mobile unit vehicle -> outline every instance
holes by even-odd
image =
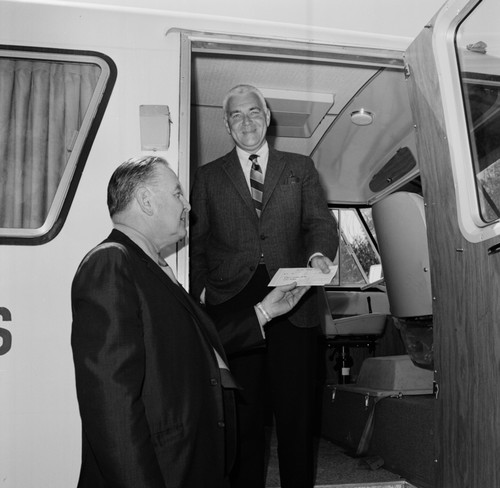
[[[80,456],[80,430],[70,346],[70,283],[83,254],[108,234],[110,227],[105,201],[106,185],[115,166],[132,155],[153,151],[169,159],[187,190],[193,170],[231,148],[220,117],[221,94],[238,82],[253,83],[264,91],[274,116],[272,143],[281,149],[311,154],[322,177],[330,204],[338,214],[348,209],[369,208],[419,178],[425,204],[434,329],[435,379],[437,387],[434,455],[436,488],[500,486],[500,471],[495,457],[500,448],[500,329],[496,326],[500,311],[499,223],[498,200],[500,44],[496,26],[500,11],[494,0],[393,2],[357,2],[369,11],[353,7],[351,2],[328,1],[321,5],[258,2],[249,13],[233,3],[231,16],[217,5],[183,1],[181,13],[154,1],[77,2],[1,0],[0,11],[0,267],[0,484],[12,488],[76,486]],[[173,250],[170,260],[181,282],[187,284],[188,243]],[[369,279],[361,265],[359,281],[348,286],[361,294]]]

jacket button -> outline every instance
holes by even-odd
[[[218,384],[218,383],[217,379],[213,378],[210,379],[210,384],[213,386],[217,386]]]
[[[268,237],[266,235],[262,234],[261,233],[260,238],[262,240],[264,240]]]
[[[225,422],[223,421],[219,421],[217,425],[219,426],[217,427],[224,428],[225,426]]]

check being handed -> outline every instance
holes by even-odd
[[[337,272],[338,266],[330,266],[330,273],[323,273],[320,269],[312,268],[280,268],[273,277],[268,286],[272,287],[289,284],[296,281],[298,286],[322,286],[330,283]]]

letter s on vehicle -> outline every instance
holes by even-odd
[[[11,349],[12,341],[12,336],[10,331],[0,326],[0,356],[4,355]],[[2,317],[2,321],[11,321],[11,312],[6,308],[0,306],[0,316]]]

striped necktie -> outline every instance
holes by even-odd
[[[260,166],[257,162],[259,156],[255,154],[249,155],[249,159],[252,163],[250,174],[250,188],[252,197],[254,204],[258,217],[260,217],[262,209],[262,199],[264,187],[264,176],[262,170]]]

